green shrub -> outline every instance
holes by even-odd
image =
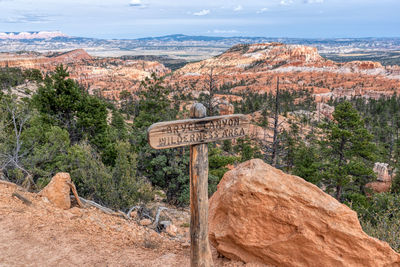
[[[364,199],[360,198],[361,201],[356,205],[361,225],[364,231],[369,235],[377,238],[388,243],[392,248],[398,252],[400,251],[400,196],[388,193],[374,194],[367,204]]]

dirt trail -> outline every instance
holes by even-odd
[[[61,210],[54,207],[44,198],[32,193],[21,191],[14,185],[7,185],[0,182],[0,266],[127,266],[148,267],[189,266],[190,251],[188,247],[183,247],[181,241],[171,239],[139,225],[135,222],[126,220],[118,217],[105,214],[94,208],[81,209],[76,207],[69,210]],[[254,266],[218,258],[214,250],[214,261],[216,266]],[[26,204],[12,195],[15,191],[30,201],[31,205]]]

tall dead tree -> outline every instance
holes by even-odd
[[[280,102],[279,89],[279,77],[277,77],[277,83],[275,101],[274,119],[273,136],[272,149],[271,158],[271,162],[272,166],[276,167],[277,163],[278,144],[279,140],[278,141],[279,127],[279,106]]]
[[[205,80],[205,82],[207,86],[207,90],[209,94],[207,95],[205,100],[204,103],[207,109],[207,112],[209,116],[214,116],[216,112],[216,108],[215,106],[216,100],[214,99],[216,91],[215,78],[215,76],[213,72],[214,68],[212,67],[210,70],[209,74],[206,76],[208,76]]]
[[[5,110],[11,120],[11,127],[14,134],[14,138],[11,138],[11,142],[8,147],[5,151],[0,151],[0,172],[4,172],[7,167],[11,167],[16,168],[20,170],[26,175],[22,184],[28,188],[35,186],[31,175],[23,166],[21,160],[26,154],[22,152],[22,148],[23,142],[21,136],[24,128],[30,117],[28,109],[25,105],[21,104],[17,104],[13,101],[7,102],[5,104]]]

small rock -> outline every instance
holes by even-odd
[[[184,248],[186,248],[190,247],[190,243],[188,242],[184,242],[180,245]]]
[[[171,221],[162,221],[158,224],[161,226],[165,229],[167,228],[167,226],[171,225]]]
[[[70,194],[70,187],[67,183],[72,181],[68,173],[57,173],[50,182],[39,194],[40,195],[47,198],[53,205],[59,208],[64,209],[69,209],[71,205]]]
[[[143,219],[139,221],[140,225],[145,226],[147,226],[151,224],[152,223],[150,219]]]
[[[177,234],[177,230],[178,230],[176,226],[172,224],[171,224],[167,226],[166,229],[166,234],[167,232],[170,236],[175,237]]]
[[[135,210],[130,213],[130,218],[132,219],[136,219],[138,215],[138,214],[137,210]]]
[[[82,216],[82,211],[81,209],[77,207],[74,207],[69,210],[73,215],[78,216]]]

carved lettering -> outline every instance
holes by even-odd
[[[159,139],[159,146],[165,146],[166,140],[166,138],[164,137],[160,138]]]
[[[177,138],[177,142],[178,144],[182,143],[183,139],[181,135],[182,134],[178,134]]]
[[[179,125],[181,126],[181,129],[184,133],[185,131],[187,126],[188,125],[184,124]]]
[[[162,149],[163,148],[175,147],[215,141],[235,138],[245,136],[247,132],[248,120],[244,115],[227,115],[225,116],[221,116],[198,119],[190,119],[178,121],[156,123],[149,128],[148,133],[150,145],[154,148]]]

